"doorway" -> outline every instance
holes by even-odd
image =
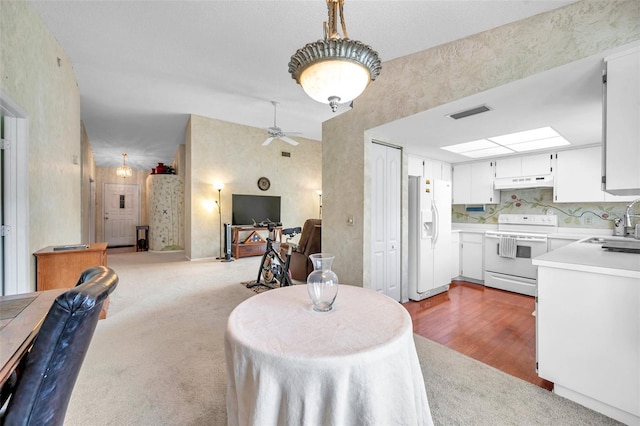
[[[371,167],[372,174],[371,195],[371,288],[392,298],[397,301],[401,301],[401,187],[402,153],[400,148],[373,141]]]
[[[29,240],[28,175],[28,123],[27,116],[15,102],[0,91],[0,119],[2,131],[1,176],[0,180],[1,218],[0,259],[1,295],[8,295],[29,292],[31,286]]]
[[[108,243],[108,247],[118,247],[136,245],[136,227],[140,219],[140,192],[139,185],[135,184],[122,184],[104,183],[103,210],[103,219],[104,241]]]

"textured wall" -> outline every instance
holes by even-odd
[[[155,251],[170,250],[180,250],[184,248],[184,187],[183,178],[178,175],[149,175],[146,180],[146,204],[149,220],[149,250]]]
[[[43,24],[37,14],[26,1],[0,1],[0,89],[28,114],[29,172],[29,246],[32,253],[46,246],[78,243],[82,240],[81,225],[81,149],[80,98],[75,76],[70,60]],[[32,255],[30,285],[35,290],[35,262]]]
[[[185,191],[187,210],[186,224],[187,256],[192,259],[219,257],[220,231],[218,211],[214,204],[219,195],[212,186],[216,182],[222,182],[225,186],[221,193],[222,223],[231,223],[231,208],[232,194],[243,194],[281,196],[281,219],[285,227],[302,226],[306,218],[316,218],[319,214],[319,198],[315,190],[321,189],[321,144],[317,141],[301,138],[295,138],[300,144],[295,147],[276,139],[267,147],[260,146],[266,138],[266,130],[199,116],[192,115],[187,128],[186,169],[190,172],[186,179],[187,187]],[[267,177],[271,183],[270,190],[262,191],[256,185],[261,176]],[[291,152],[291,157],[282,157],[281,151]]]
[[[640,2],[636,0],[584,0],[562,8],[430,49],[383,63],[381,75],[354,103],[353,109],[323,124],[323,249],[336,254],[335,271],[342,282],[366,286],[370,272],[370,226],[369,209],[370,173],[368,164],[370,145],[364,133],[368,129],[510,82],[640,39]],[[354,215],[354,226],[347,226],[346,217],[349,213]],[[405,240],[403,253],[408,249]],[[340,262],[340,257],[350,262]]]

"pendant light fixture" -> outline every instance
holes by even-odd
[[[127,153],[122,153],[123,160],[123,164],[117,168],[116,173],[118,177],[122,177],[123,179],[132,176],[132,169],[128,166],[126,164],[126,159]]]
[[[324,23],[324,39],[309,43],[295,52],[288,65],[289,73],[300,84],[307,95],[318,102],[330,104],[332,112],[336,112],[338,105],[350,102],[361,94],[370,82],[376,79],[381,69],[381,62],[376,51],[369,46],[359,41],[349,39],[347,34],[343,11],[344,0],[325,0],[328,8],[328,22]],[[343,37],[338,33],[336,20],[339,13]]]

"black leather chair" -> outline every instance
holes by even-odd
[[[112,269],[102,266],[88,268],[82,273],[76,286],[57,297],[46,316],[25,362],[0,423],[7,426],[22,425],[62,425],[73,388],[98,321],[101,309],[105,300],[117,285],[119,278]]]

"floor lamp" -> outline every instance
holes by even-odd
[[[225,186],[221,183],[217,183],[213,186],[218,192],[218,199],[216,203],[218,207],[219,219],[219,229],[220,233],[219,244],[219,255],[216,259],[220,260],[224,259],[222,247],[222,238],[223,230],[222,226],[221,205],[221,191]]]

